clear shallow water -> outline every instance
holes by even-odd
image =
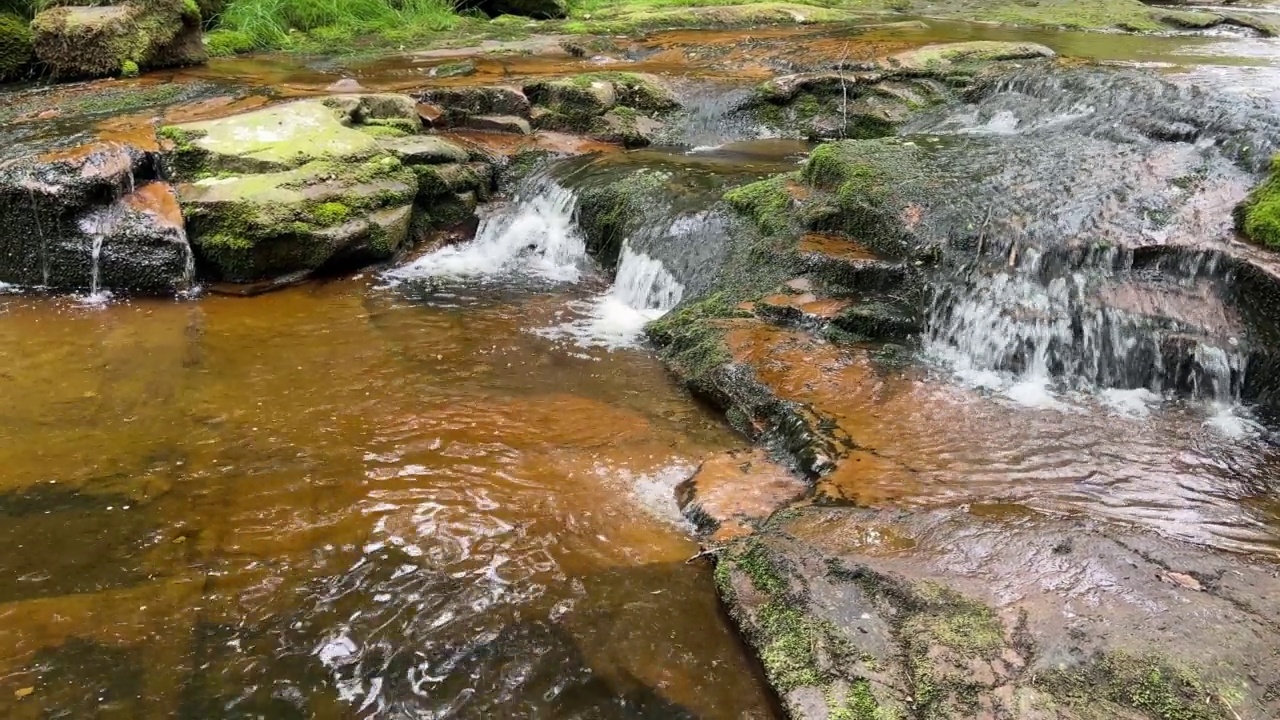
[[[0,465],[0,717],[31,717],[329,717],[768,718],[773,712],[748,660],[721,619],[706,568],[683,562],[698,549],[677,521],[669,491],[705,454],[738,441],[678,389],[655,360],[637,351],[565,350],[525,329],[549,326],[568,301],[590,298],[589,291],[519,291],[436,307],[364,279],[302,287],[251,299],[208,297],[196,302],[131,302],[89,309],[69,301],[0,296]]]

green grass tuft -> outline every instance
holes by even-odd
[[[450,0],[230,0],[219,18],[219,29],[210,35],[210,53],[216,55],[228,54],[229,48],[242,53],[244,47],[260,50],[288,49],[303,44],[336,46],[347,44],[360,37],[370,35],[393,36],[410,28],[416,31],[447,31],[455,28],[461,19]],[[212,37],[223,33],[233,33],[215,42]]]

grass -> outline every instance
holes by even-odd
[[[232,0],[216,20],[218,29],[210,35],[215,54],[225,54],[227,50],[239,52],[247,48],[261,50],[290,49],[303,45],[344,46],[366,36],[379,36],[392,40],[408,32],[444,32],[456,29],[463,19],[449,0]]]

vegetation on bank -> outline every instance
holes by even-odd
[[[1205,27],[1227,22],[1258,27],[1268,33],[1271,28],[1246,15],[1173,10],[1149,6],[1137,0],[1042,0],[1032,3],[1011,0],[974,6],[961,0],[791,0],[782,3],[763,0],[488,0],[489,5],[471,0],[199,0],[198,5],[206,30],[206,46],[211,56],[224,56],[253,51],[286,50],[329,52],[444,43],[473,42],[482,38],[520,38],[536,31],[587,34],[630,34],[667,28],[850,21],[870,15],[947,17],[980,21],[1091,30],[1109,28],[1145,33]],[[61,3],[56,0],[0,0],[0,14],[28,20],[45,7]],[[526,17],[500,14],[490,20],[483,8],[496,12],[520,12],[557,19],[536,21]],[[12,33],[0,22],[0,53],[10,53]],[[10,60],[0,56],[0,65]]]

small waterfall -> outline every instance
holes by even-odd
[[[926,317],[925,352],[950,364],[962,378],[978,386],[1003,389],[1014,398],[1029,404],[1052,403],[1050,388],[1061,387],[1078,390],[1145,390],[1159,394],[1175,392],[1227,404],[1239,399],[1246,358],[1235,337],[1221,335],[1228,329],[1212,321],[1199,327],[1174,319],[1172,310],[1151,312],[1109,305],[1103,289],[1109,280],[1124,288],[1135,281],[1127,275],[1117,275],[1112,267],[1126,265],[1108,253],[1082,268],[1066,270],[1050,268],[1041,253],[1029,249],[1015,267],[992,268],[978,263],[941,284],[934,294]],[[1175,264],[1192,273],[1214,268],[1212,263],[1193,261]],[[1170,287],[1159,299],[1170,302],[1176,297]]]
[[[49,283],[50,274],[49,257],[47,245],[47,240],[40,222],[40,210],[33,190],[28,187],[28,195],[30,203],[35,227],[40,240],[40,254],[42,277],[42,284],[47,287]]]
[[[574,303],[574,308],[584,317],[538,332],[545,337],[570,340],[581,347],[600,347],[611,350],[632,346],[638,341],[647,323],[664,315],[679,303],[684,293],[684,288],[661,262],[624,244],[619,259],[614,283],[607,292],[591,300]]]
[[[585,242],[572,217],[576,198],[574,192],[541,175],[534,182],[526,181],[510,202],[489,212],[483,217],[473,240],[441,249],[387,273],[387,277],[393,281],[407,281],[433,278],[468,279],[495,276],[525,275],[554,282],[576,282],[580,276],[580,267],[586,257]]]
[[[639,312],[652,314],[657,318],[675,307],[682,297],[683,288],[659,261],[643,253],[633,251],[629,245],[625,245],[621,253],[615,281],[609,293],[614,298]]]
[[[123,204],[118,200],[83,216],[78,222],[80,231],[89,239],[90,263],[89,294],[85,299],[88,303],[101,303],[111,296],[102,286],[101,269],[101,257],[104,241],[115,233],[124,211]]]
[[[98,232],[93,238],[91,252],[91,273],[90,296],[97,297],[99,293],[100,283],[100,258],[103,241],[103,234]]]

